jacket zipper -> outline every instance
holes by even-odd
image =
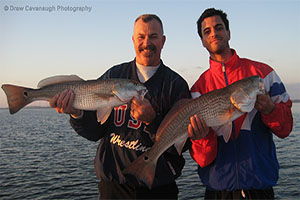
[[[225,69],[225,65],[226,64],[222,63],[222,70],[224,74],[226,86],[230,85],[228,83],[228,81]]]
[[[236,161],[235,164],[236,179],[238,188],[236,189],[240,189],[239,178],[238,168],[238,164],[237,160],[238,162],[237,150],[235,132],[234,124],[232,121],[232,131],[234,150],[234,156]],[[226,86],[228,86],[229,85],[227,76],[225,68],[225,64],[223,62],[222,64],[222,72],[223,70]]]

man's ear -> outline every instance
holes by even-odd
[[[164,45],[166,40],[166,36],[164,34],[162,37],[162,49]]]

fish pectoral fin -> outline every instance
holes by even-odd
[[[222,114],[216,118],[214,119],[214,123],[217,124],[227,124],[228,122],[232,117],[233,111],[234,111],[233,109],[233,105],[232,107]]]
[[[107,107],[103,109],[97,109],[97,120],[100,124],[101,122],[101,125],[105,123],[108,118],[109,117],[112,110],[112,108],[111,107]]]
[[[183,154],[182,153],[183,148],[186,142],[188,137],[187,136],[183,138],[178,141],[179,142],[174,143],[174,147],[175,147],[179,155]]]
[[[112,90],[112,92],[116,97],[120,99],[120,101],[125,102],[126,100],[121,93],[120,93],[116,90]]]
[[[106,101],[109,103],[105,104],[108,106],[102,107],[97,109],[97,121],[102,124],[104,124],[110,115],[113,108],[114,107],[109,106],[110,104],[110,102],[114,101],[115,96],[113,95],[96,94],[95,94],[95,99],[96,97],[97,101]]]
[[[232,129],[232,122],[228,122],[228,123],[221,126],[216,127],[212,127],[212,128],[216,133],[219,136],[223,136],[224,141],[227,143],[229,140],[231,135]]]

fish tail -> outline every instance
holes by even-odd
[[[124,174],[128,174],[133,175],[138,179],[145,183],[148,187],[150,190],[152,187],[153,181],[155,176],[156,162],[156,160],[150,160],[148,156],[144,153],[135,160],[121,172]]]
[[[17,112],[21,109],[28,104],[32,102],[32,101],[31,97],[30,99],[27,92],[29,88],[5,84],[0,87],[3,89],[7,97],[7,100],[9,107],[10,114],[13,114]]]

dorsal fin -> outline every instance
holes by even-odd
[[[49,77],[44,79],[39,82],[37,87],[39,88],[46,87],[44,86],[60,83],[74,81],[80,81],[84,80],[76,75],[58,75],[56,76]]]

